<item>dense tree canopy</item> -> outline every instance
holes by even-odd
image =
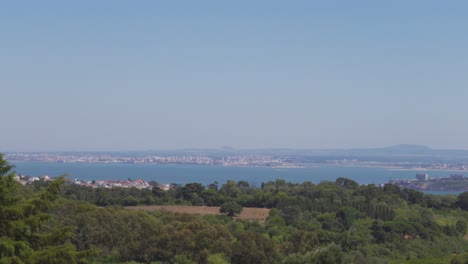
[[[65,261],[68,263],[76,263],[81,261],[86,254],[77,252],[74,246],[70,241],[73,235],[71,227],[63,226],[52,228],[46,226],[52,216],[49,213],[54,201],[58,198],[59,192],[59,186],[64,182],[61,177],[50,184],[42,192],[29,195],[14,179],[14,172],[11,172],[12,166],[4,160],[2,155],[0,155],[0,263],[62,263]]]
[[[283,180],[277,180],[263,183],[258,188],[244,181],[239,182],[229,181],[220,185],[216,182],[205,187],[198,183],[178,185],[167,191],[157,188],[146,190],[131,188],[96,189],[68,184],[59,179],[51,183],[38,182],[31,185],[22,186],[14,180],[11,165],[0,157],[0,263],[360,263],[465,263],[468,258],[467,228],[468,212],[465,207],[466,193],[456,196],[434,196],[393,186],[360,185],[350,179],[340,178],[333,182],[310,183],[290,183]],[[191,215],[159,211],[151,212],[127,210],[121,205],[199,205],[222,206],[224,212],[236,214],[239,207],[264,207],[271,208],[269,216],[264,223],[244,221],[224,215]]]
[[[238,204],[235,202],[230,201],[223,203],[220,208],[220,212],[222,213],[226,213],[227,215],[232,217],[233,216],[240,214],[242,210],[242,207]]]
[[[456,206],[464,210],[467,210],[468,212],[468,192],[461,193],[458,197],[456,204]]]

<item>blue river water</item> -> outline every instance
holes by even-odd
[[[159,183],[172,183],[183,184],[197,182],[206,185],[216,181],[221,184],[229,180],[239,181],[243,180],[258,186],[263,182],[272,181],[282,178],[288,182],[299,183],[307,181],[318,183],[322,181],[333,181],[340,176],[352,179],[361,184],[379,184],[386,183],[391,179],[414,179],[416,173],[428,173],[431,178],[444,177],[461,172],[445,171],[436,171],[426,170],[422,171],[408,170],[395,170],[386,168],[337,166],[323,166],[300,168],[241,167],[210,166],[196,165],[170,165],[148,164],[123,164],[75,163],[29,162],[14,162],[16,173],[34,176],[48,175],[54,177],[66,174],[69,179],[92,180],[113,180],[142,179],[146,181],[155,181]]]

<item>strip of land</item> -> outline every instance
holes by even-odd
[[[220,207],[194,206],[175,206],[165,205],[163,206],[129,206],[124,208],[131,210],[158,211],[157,210],[172,212],[177,213],[183,213],[205,215],[209,214],[214,215],[221,215],[220,211]],[[257,221],[260,223],[264,223],[269,214],[270,209],[264,208],[250,208],[244,207],[241,213],[237,218],[238,219],[248,221]]]

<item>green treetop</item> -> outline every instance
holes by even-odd
[[[50,215],[48,212],[59,193],[59,188],[63,181],[62,177],[51,183],[44,191],[31,198],[26,198],[19,183],[14,180],[15,173],[11,171],[13,167],[4,159],[2,154],[0,154],[0,263],[78,263],[85,254],[78,253],[72,245],[68,242],[73,233],[66,227],[52,229],[50,228],[45,228],[44,224],[50,220]]]

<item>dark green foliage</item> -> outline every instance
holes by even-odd
[[[356,182],[350,179],[339,177],[341,178],[337,178],[335,182],[336,184],[343,187],[347,189],[354,190],[358,190],[359,188],[359,184]]]
[[[343,263],[343,254],[339,246],[333,244],[320,248],[318,248],[314,251],[311,251],[303,255],[298,254],[294,254],[290,255],[284,259],[283,263],[286,264],[339,264]]]
[[[4,158],[4,156],[1,152],[0,155],[0,177],[8,176],[9,175],[13,175],[13,172],[11,171],[14,167],[14,166],[10,164]]]
[[[277,250],[274,242],[262,235],[257,232],[247,231],[242,233],[238,236],[237,241],[233,244],[232,263],[237,264],[251,264],[274,263],[277,257]]]
[[[456,223],[455,228],[459,234],[463,235],[467,233],[467,224],[465,220],[458,220]]]
[[[50,226],[51,215],[48,214],[59,194],[59,188],[63,183],[63,178],[59,178],[51,183],[44,190],[30,198],[26,198],[21,191],[21,186],[13,179],[14,173],[9,173],[12,168],[4,159],[0,154],[0,263],[78,263],[85,257],[87,253],[80,253],[75,250],[75,246],[69,242],[74,235],[71,228],[65,226],[55,227]]]
[[[227,197],[233,198],[237,198],[237,197],[241,191],[241,190],[234,181],[230,180],[228,180],[222,187],[220,191],[221,194]]]
[[[455,205],[463,210],[467,210],[468,212],[468,192],[465,192],[459,195],[457,200],[455,204]]]
[[[341,222],[346,229],[348,229],[353,225],[354,221],[360,218],[363,214],[356,209],[352,207],[342,207],[336,214],[336,216]]]
[[[234,202],[230,201],[230,202],[223,203],[220,208],[220,212],[222,213],[226,213],[227,215],[232,217],[233,216],[240,214],[242,211],[242,207],[238,204]]]
[[[213,184],[206,188],[196,183],[176,187],[166,192],[155,187],[152,191],[120,188],[110,189],[96,189],[68,186],[62,191],[66,196],[89,201],[99,205],[178,204],[222,206],[224,213],[234,216],[239,207],[245,206],[273,208],[264,226],[245,222],[233,222],[231,217],[205,216],[201,222],[198,217],[160,213],[129,212],[121,209],[111,208],[98,210],[90,209],[88,213],[69,212],[80,217],[70,222],[78,228],[80,235],[73,241],[78,250],[90,250],[97,247],[106,258],[99,259],[105,262],[134,261],[144,262],[157,261],[179,263],[206,263],[216,255],[220,261],[235,263],[268,263],[282,261],[286,263],[377,263],[386,263],[392,260],[404,261],[432,256],[438,257],[468,249],[462,239],[466,231],[466,215],[461,211],[452,211],[452,207],[459,206],[465,197],[432,196],[390,185],[380,187],[373,185],[360,186],[348,179],[341,178],[334,182],[292,184],[282,180],[263,183],[261,189],[252,188],[247,182],[228,181],[218,189],[218,184]],[[442,225],[440,219],[444,219],[448,212],[452,215],[442,221],[450,221]]]
[[[412,204],[422,204],[424,194],[421,192],[415,190],[409,189],[403,189],[402,192],[402,198]]]
[[[61,194],[67,198],[74,200],[90,202],[99,206],[120,205],[125,206],[141,204],[139,205],[161,204],[166,203],[167,192],[164,191],[156,187],[152,190],[147,189],[127,188],[95,188],[82,186],[71,184],[67,184],[61,188]]]
[[[201,197],[200,196],[201,194],[204,189],[205,189],[204,186],[198,183],[189,183],[179,189],[178,197],[176,198],[183,198],[184,200],[191,201],[195,198]]]

